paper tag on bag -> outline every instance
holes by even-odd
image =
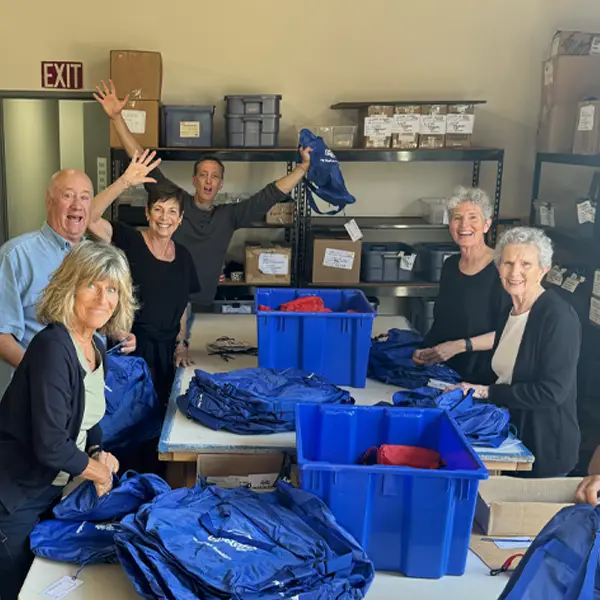
[[[121,113],[129,129],[132,134],[137,134],[141,135],[146,133],[146,111],[126,109]]]
[[[363,238],[362,232],[354,219],[349,220],[344,226],[349,235],[353,243]]]
[[[593,131],[594,127],[595,106],[592,105],[582,106],[579,113],[579,117],[577,129],[579,131]]]
[[[580,278],[577,274],[572,274],[566,278],[560,288],[567,290],[573,294],[579,285],[586,278]]]
[[[600,326],[600,300],[592,296],[590,303],[589,320],[596,324]]]
[[[436,389],[442,390],[442,391],[447,389],[447,388],[452,386],[453,384],[445,382],[440,380],[434,379],[429,379],[427,383],[427,387],[430,387]]]
[[[594,274],[593,288],[592,293],[596,296],[600,297],[600,270],[596,270]]]
[[[577,204],[577,215],[579,224],[590,223],[595,223],[595,208],[592,204],[590,200],[586,200]]]
[[[260,272],[267,275],[287,275],[289,272],[289,257],[283,254],[269,253],[264,253],[259,255],[258,266]]]
[[[355,252],[326,248],[323,263],[324,266],[338,269],[349,270],[349,271],[353,269],[355,257]]]
[[[63,598],[85,583],[81,580],[70,576],[64,576],[43,590],[42,594],[47,597],[56,600]]]
[[[412,271],[414,266],[417,255],[415,254],[406,254],[403,252],[399,252],[400,262],[400,268],[403,270]]]
[[[564,273],[566,272],[566,268],[560,268],[557,264],[550,269],[546,275],[546,281],[551,284],[559,286],[562,286],[564,279]]]

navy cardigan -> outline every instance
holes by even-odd
[[[29,499],[34,498],[49,486],[61,470],[73,476],[80,475],[86,468],[89,460],[87,454],[78,449],[76,442],[81,426],[85,404],[84,370],[79,361],[75,347],[66,328],[60,324],[51,324],[42,330],[33,338],[0,403],[0,501],[9,513]],[[87,448],[102,444],[102,432],[98,424],[88,431]],[[96,338],[96,344],[102,356],[105,372],[107,367],[105,349],[102,343]]]

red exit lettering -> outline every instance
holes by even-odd
[[[42,88],[65,89],[83,89],[83,66],[81,62],[51,61],[42,61],[41,66]]]

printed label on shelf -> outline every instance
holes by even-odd
[[[544,67],[544,85],[547,86],[551,85],[553,82],[553,62],[551,61],[547,61]]]
[[[429,379],[427,383],[427,387],[430,387],[435,389],[444,390],[453,385],[454,384],[435,379]]]
[[[590,55],[596,55],[600,54],[600,36],[596,36],[592,38],[592,39],[590,51]]]
[[[264,253],[259,255],[258,267],[260,272],[267,275],[287,275],[289,272],[289,256],[284,254],[270,253]]]
[[[589,320],[596,324],[600,326],[600,299],[594,298],[596,297],[591,297],[590,305]]]
[[[567,270],[564,268],[560,268],[557,264],[550,269],[546,275],[546,281],[551,284],[559,286],[562,286],[564,279],[564,274]]]
[[[582,106],[579,112],[578,131],[593,131],[594,127],[595,106],[593,105]]]
[[[72,576],[64,576],[43,590],[42,594],[47,597],[55,600],[59,600],[66,596],[79,587],[85,582]]]
[[[451,134],[473,134],[475,119],[475,114],[447,114],[447,129],[446,133]]]
[[[126,109],[121,113],[129,129],[132,134],[146,134],[146,111]]]
[[[355,242],[363,238],[362,232],[354,219],[349,220],[344,226],[348,233],[352,241]]]
[[[420,114],[395,114],[393,118],[393,126],[392,133],[401,134],[412,136],[419,133],[420,121]]]
[[[412,271],[414,267],[415,261],[418,255],[414,254],[406,254],[403,252],[399,252],[400,262],[400,268],[403,270]]]
[[[181,121],[180,124],[180,138],[200,138],[201,126],[200,122],[194,121]]]
[[[577,204],[577,212],[578,220],[579,224],[590,223],[595,223],[595,208],[592,204],[590,200],[586,200]]]
[[[419,133],[426,135],[442,135],[446,134],[447,115],[441,114],[428,114],[426,115],[421,115],[420,120]]]
[[[561,286],[561,288],[573,293],[577,288],[582,281],[582,278],[581,278],[575,274],[572,274],[566,278]]]
[[[367,137],[378,137],[385,138],[391,136],[393,125],[393,119],[384,115],[376,115],[376,116],[365,117],[364,128],[364,135]]]
[[[241,487],[252,489],[269,489],[274,488],[277,479],[279,475],[276,473],[272,474],[251,474],[244,476],[221,476],[207,477],[206,480],[208,484],[230,489]]]
[[[596,270],[594,274],[593,288],[592,293],[596,296],[600,297],[600,270]]]
[[[355,252],[335,249],[327,248],[323,260],[323,265],[332,268],[347,270],[352,270],[354,265],[355,256]]]

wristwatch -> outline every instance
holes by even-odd
[[[189,344],[188,340],[184,340],[186,339],[182,340],[176,340],[176,346],[183,344],[183,345],[186,349],[189,348]]]
[[[464,339],[466,347],[466,352],[469,353],[473,351],[473,347],[472,340],[469,338]]]

